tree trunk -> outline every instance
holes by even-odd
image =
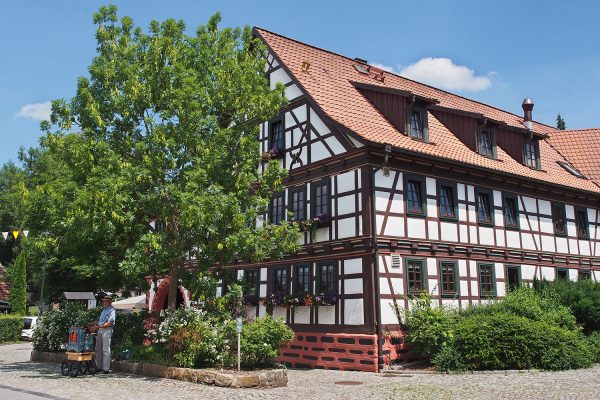
[[[168,304],[168,309],[175,309],[177,304],[178,279],[179,260],[173,260],[170,271],[169,281]]]

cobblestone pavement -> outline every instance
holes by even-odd
[[[70,378],[60,376],[59,367],[54,364],[28,362],[31,349],[29,342],[10,345],[0,346],[0,398],[19,399],[74,399],[107,398],[111,400],[141,398],[150,400],[157,399],[311,399],[325,400],[330,399],[476,399],[600,399],[600,366],[584,370],[557,372],[540,372],[450,375],[428,374],[417,374],[386,377],[382,374],[319,370],[303,371],[289,370],[289,383],[287,388],[263,389],[228,389],[201,385],[165,379],[150,378],[118,373],[105,375]],[[355,385],[341,385],[343,381],[354,381]]]

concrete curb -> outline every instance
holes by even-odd
[[[287,369],[260,370],[256,372],[238,375],[233,373],[222,372],[218,370],[210,369],[196,369],[172,367],[154,364],[145,363],[119,362],[114,361],[111,368],[116,371],[151,377],[173,379],[200,384],[210,385],[233,388],[266,388],[283,387],[287,386],[288,380]],[[54,363],[61,363],[65,358],[64,353],[56,353],[31,351],[31,361]]]

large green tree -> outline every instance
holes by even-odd
[[[28,191],[26,184],[27,177],[25,171],[10,161],[0,168],[0,232],[10,232],[21,227],[24,216],[24,202],[27,197]],[[14,250],[15,241],[11,234],[5,239],[0,236],[0,264],[7,265],[11,264],[14,259]]]
[[[286,102],[281,84],[271,91],[264,75],[265,50],[249,29],[219,29],[220,15],[216,15],[189,36],[182,21],[151,22],[148,33],[135,26],[129,16],[118,19],[115,6],[101,8],[94,18],[97,29],[97,54],[89,68],[89,77],[79,79],[76,94],[72,99],[53,101],[51,122],[43,124],[46,134],[40,150],[56,170],[48,171],[29,196],[29,221],[43,220],[35,230],[47,229],[60,238],[60,247],[68,248],[74,259],[73,266],[94,275],[95,267],[101,266],[105,275],[134,280],[149,274],[168,274],[172,277],[168,304],[174,307],[177,278],[193,279],[196,274],[186,267],[192,258],[198,271],[239,258],[257,261],[269,257],[278,257],[297,250],[297,227],[287,225],[254,227],[256,217],[265,212],[270,196],[281,187],[285,172],[273,161],[265,174],[258,174],[258,123],[273,117]],[[84,258],[85,249],[94,254]]]

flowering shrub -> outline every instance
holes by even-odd
[[[89,322],[98,318],[100,312],[99,308],[88,310],[84,310],[82,305],[78,303],[65,303],[55,310],[51,310],[44,312],[43,316],[37,323],[33,333],[32,342],[34,350],[39,351],[47,351],[54,352],[64,350],[67,342],[69,327],[74,326],[83,326]]]
[[[212,318],[206,311],[194,308],[181,308],[174,310],[164,310],[161,314],[161,322],[148,331],[147,336],[153,345],[163,346],[173,358],[176,364],[182,367],[203,367],[227,364],[231,352],[229,336],[226,332],[232,329],[231,319],[220,320],[216,318]]]

